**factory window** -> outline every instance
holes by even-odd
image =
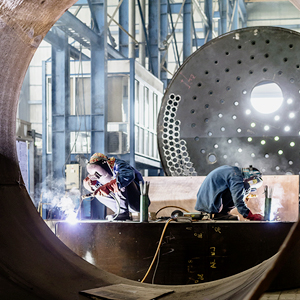
[[[71,153],[90,153],[91,151],[91,136],[90,132],[76,131],[78,132],[70,132],[70,145]]]

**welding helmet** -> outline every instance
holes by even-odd
[[[93,164],[98,162],[102,162],[103,163],[108,161],[108,160],[107,156],[101,153],[94,153],[91,157],[89,161],[89,164]]]
[[[244,182],[246,182],[250,185],[251,191],[255,191],[257,189],[262,186],[263,182],[262,176],[261,172],[257,169],[252,167],[252,165],[250,165],[249,168],[242,168],[242,173],[244,178]]]

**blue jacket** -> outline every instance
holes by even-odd
[[[244,199],[246,193],[245,188],[248,189],[250,184],[244,182],[242,173],[240,168],[232,166],[225,165],[217,168],[208,174],[201,186],[197,194],[197,199],[195,209],[199,211],[202,211],[210,213],[219,213],[222,203],[221,197],[223,192],[227,189],[229,189],[231,193],[232,199],[238,211],[243,217],[247,217],[250,211],[245,204]]]
[[[139,182],[144,182],[143,178],[140,172],[138,171],[128,163],[121,159],[116,158],[113,170],[113,174],[116,179],[122,197],[126,199],[130,208],[136,211],[140,211],[140,187]],[[150,199],[147,204],[150,205]]]

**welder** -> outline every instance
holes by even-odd
[[[238,218],[229,213],[235,206],[239,213],[245,218],[251,220],[263,220],[263,216],[259,214],[253,214],[247,206],[245,202],[247,195],[259,188],[263,182],[261,172],[257,169],[252,167],[252,164],[247,168],[241,168],[234,166],[223,165],[217,168],[209,173],[201,185],[197,194],[197,199],[195,209],[199,211],[210,213],[213,219],[220,220],[233,220]]]
[[[126,220],[130,219],[130,212],[140,212],[140,195],[139,182],[143,182],[143,178],[140,172],[138,171],[125,161],[117,158],[111,157],[109,158],[105,155],[101,153],[96,153],[92,155],[86,168],[89,175],[84,179],[83,183],[84,187],[88,190],[103,204],[114,212],[112,219],[115,220]]]

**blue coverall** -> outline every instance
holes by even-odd
[[[237,167],[225,165],[217,168],[209,173],[201,185],[197,194],[197,199],[195,207],[196,210],[211,213],[228,213],[231,208],[236,207],[238,211],[243,217],[247,217],[250,211],[245,204],[244,199],[246,194],[246,190],[250,188],[249,184],[243,181],[243,175],[241,169]]]

